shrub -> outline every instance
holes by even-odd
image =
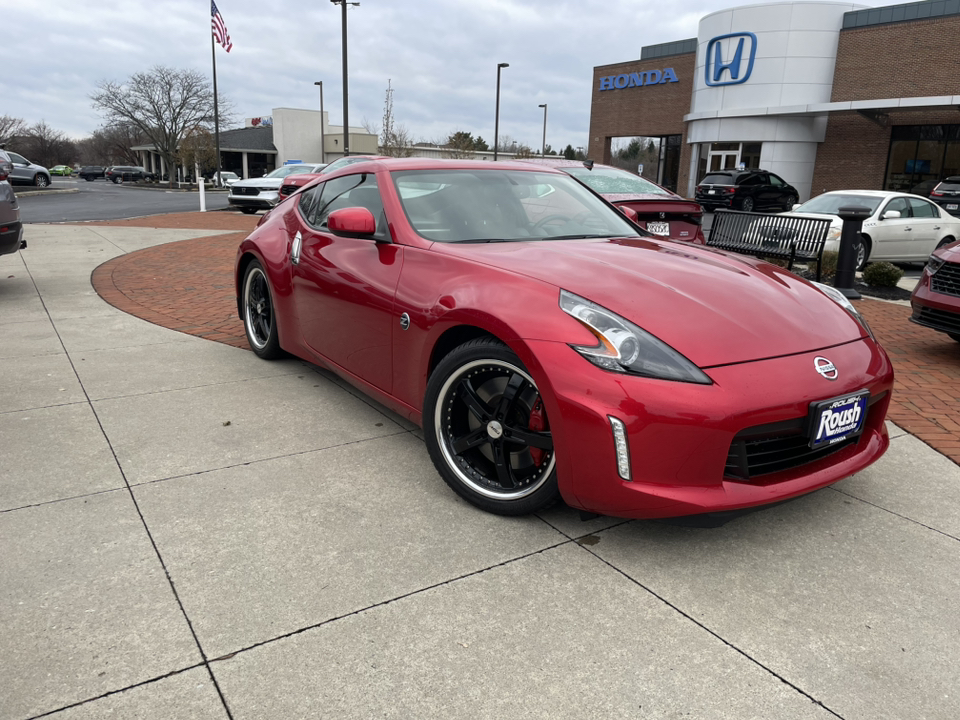
[[[821,276],[823,281],[825,282],[836,275],[838,260],[838,252],[830,251],[826,251],[822,253],[821,268]]]
[[[864,282],[871,287],[895,287],[903,275],[903,271],[895,266],[888,262],[877,262],[867,266],[863,273]]]

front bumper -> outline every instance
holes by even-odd
[[[657,380],[606,372],[590,364],[565,344],[539,341],[528,342],[548,387],[544,393],[557,453],[559,486],[566,503],[597,514],[635,518],[660,518],[725,512],[775,503],[818,489],[860,471],[880,457],[889,445],[884,423],[893,383],[893,369],[884,351],[870,340],[860,340],[826,350],[705,370],[715,383],[710,386]],[[731,476],[729,465],[734,443],[752,432],[800,433],[811,403],[836,397],[867,388],[873,398],[860,439],[812,461],[746,480]],[[632,480],[620,478],[610,416],[621,421],[626,428]],[[815,372],[814,357],[827,356],[839,369],[839,378],[831,382]]]
[[[254,207],[260,209],[270,209],[277,205],[281,198],[279,194],[279,189],[266,191],[262,190],[256,195],[235,195],[232,190],[228,197],[228,203],[233,206],[240,207]]]
[[[960,334],[960,296],[951,295],[933,291],[931,284],[931,274],[925,269],[911,299],[913,313],[910,320],[915,323],[942,332],[954,334]]]

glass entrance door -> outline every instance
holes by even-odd
[[[736,170],[739,159],[739,152],[721,151],[710,151],[708,158],[708,171],[712,172],[720,170]]]

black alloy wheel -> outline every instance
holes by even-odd
[[[241,296],[244,327],[248,342],[253,352],[263,359],[275,359],[281,357],[283,353],[279,345],[275,314],[269,282],[259,261],[253,259],[245,270]]]
[[[784,210],[788,212],[792,210],[793,206],[798,202],[798,198],[795,196],[789,196],[786,200]]]
[[[559,498],[553,438],[543,401],[535,382],[512,351],[494,338],[483,338],[466,342],[441,360],[429,379],[423,414],[424,436],[432,459],[442,478],[458,495],[479,508],[499,515],[524,515],[549,507]]]
[[[742,199],[741,204],[741,210],[745,212],[752,212],[754,209],[754,202],[753,198],[747,197]]]

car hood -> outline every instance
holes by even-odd
[[[833,226],[842,227],[842,220],[836,215],[825,213],[816,213],[798,212],[788,211],[790,212],[776,213],[779,215],[818,219],[825,219],[830,220]]]
[[[278,189],[285,178],[270,178],[262,177],[253,179],[239,180],[232,183],[229,187],[248,187],[274,189]]]
[[[623,316],[678,350],[701,368],[807,352],[853,341],[866,335],[853,317],[813,286],[784,269],[749,258],[702,247],[650,239],[617,239],[606,241],[558,241],[445,245],[439,250],[528,276],[577,294]]]

